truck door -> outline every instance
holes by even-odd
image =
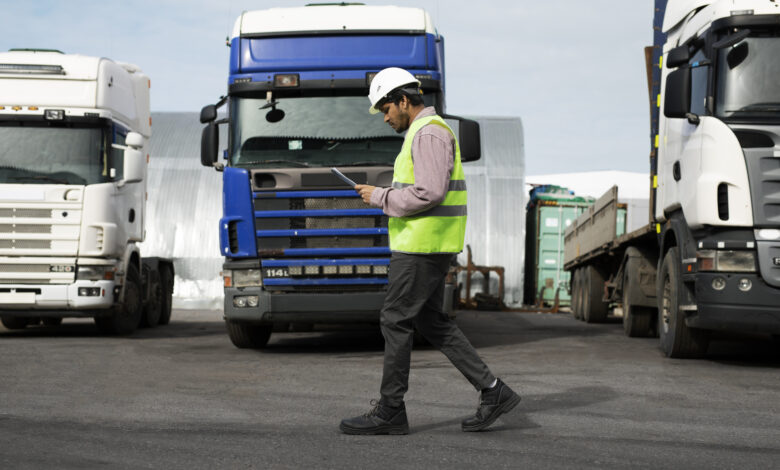
[[[144,197],[146,181],[118,186],[115,196],[115,206],[117,213],[118,229],[120,233],[126,234],[129,241],[143,241],[143,227]],[[111,146],[110,157],[110,165],[112,169],[112,181],[119,181],[123,179],[124,150]],[[112,132],[112,143],[124,146],[126,137],[129,130],[119,123],[114,122]],[[120,235],[120,239],[126,238]]]

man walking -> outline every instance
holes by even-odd
[[[391,255],[388,290],[380,316],[381,330],[385,340],[383,375],[380,390],[381,398],[367,414],[341,421],[340,430],[348,434],[408,434],[409,428],[403,398],[408,386],[413,334],[416,330],[445,355],[481,394],[477,414],[462,421],[462,431],[479,431],[488,427],[502,414],[508,412],[519,403],[521,397],[493,375],[455,323],[443,312],[444,280],[453,257],[463,249],[466,221],[466,188],[459,147],[453,132],[433,108],[424,106],[418,80],[407,71],[399,68],[388,68],[378,72],[369,88],[370,114],[384,113],[384,120],[398,133],[407,132],[400,152],[395,161],[392,188],[379,188],[368,185],[356,185],[356,189],[366,203],[381,208],[389,217],[388,227]]]

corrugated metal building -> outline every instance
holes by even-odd
[[[222,212],[221,173],[200,165],[200,139],[202,126],[199,122],[197,113],[153,113],[153,127],[148,182],[148,196],[146,226],[146,239],[141,248],[145,256],[164,256],[174,258],[176,273],[174,306],[180,308],[221,308],[223,294],[220,274],[222,263],[220,252],[217,225]],[[522,124],[519,118],[478,118],[482,131],[482,160],[464,165],[469,193],[466,243],[471,245],[475,264],[505,266],[505,302],[512,304],[522,301],[525,215],[524,208],[524,157]],[[226,126],[221,126],[220,144],[226,143]],[[465,264],[466,258],[463,253],[458,260]]]

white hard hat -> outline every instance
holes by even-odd
[[[370,84],[368,97],[371,103],[369,110],[370,114],[376,114],[381,111],[375,106],[391,92],[396,89],[409,85],[414,85],[415,88],[419,87],[421,82],[415,78],[412,74],[405,70],[397,67],[391,67],[382,70],[376,74]]]

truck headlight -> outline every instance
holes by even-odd
[[[232,283],[234,287],[241,287],[262,286],[262,274],[260,269],[234,269],[232,272]]]
[[[99,280],[114,280],[114,268],[111,266],[78,266],[76,277],[77,280],[90,280],[94,281]]]
[[[259,296],[237,296],[233,298],[233,306],[238,308],[242,308],[251,307],[253,308],[258,306],[259,302]]]
[[[697,267],[699,271],[734,272],[756,272],[756,255],[754,251],[742,250],[702,250],[697,252]]]

